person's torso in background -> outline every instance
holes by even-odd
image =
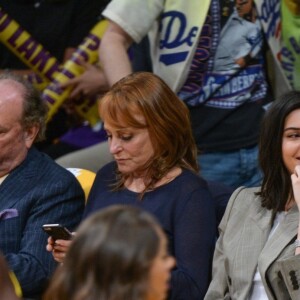
[[[263,33],[257,17],[254,5],[252,0],[244,1],[241,5],[239,0],[234,1],[226,0],[212,0],[209,12],[202,30],[186,82],[179,92],[179,96],[190,108],[193,130],[199,149],[206,151],[229,151],[251,146],[257,143],[260,121],[264,112],[263,105],[270,98],[264,67],[264,48]]]

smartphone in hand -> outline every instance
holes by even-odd
[[[44,224],[42,227],[45,232],[55,240],[60,239],[65,240],[69,240],[72,238],[72,234],[67,228],[62,225],[58,224]]]

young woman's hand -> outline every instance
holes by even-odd
[[[294,199],[298,207],[298,208],[300,212],[300,165],[297,165],[295,168],[294,172],[291,176],[293,191],[294,195]]]

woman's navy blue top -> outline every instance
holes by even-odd
[[[114,204],[134,205],[140,207],[153,214],[160,223],[168,238],[170,252],[176,259],[176,268],[172,271],[170,295],[168,299],[185,300],[198,300],[203,299],[208,287],[211,276],[211,265],[214,248],[216,233],[214,203],[205,181],[199,176],[188,170],[184,170],[180,175],[170,182],[165,185],[159,187],[152,191],[145,193],[143,199],[139,201],[138,194],[125,188],[118,191],[112,191],[112,185],[116,179],[116,163],[112,162],[103,167],[97,174],[87,202],[84,217],[88,216],[92,213],[98,210]]]

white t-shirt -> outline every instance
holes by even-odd
[[[250,293],[249,300],[268,300],[268,297],[263,286],[261,276],[257,266],[256,271],[253,280],[252,288]],[[273,226],[271,230],[268,238],[270,238],[274,233],[283,219],[285,218],[286,212],[278,212],[275,217]]]
[[[103,16],[119,25],[127,32],[135,42],[139,42],[148,33],[149,35],[150,49],[153,67],[153,72],[163,78],[173,91],[178,92],[186,80],[194,54],[198,44],[198,39],[210,5],[211,0],[165,1],[167,0],[112,0],[108,5],[103,12]]]

